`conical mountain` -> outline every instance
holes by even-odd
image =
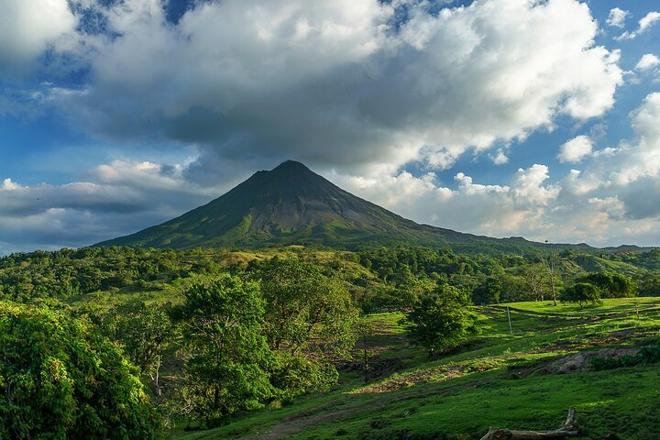
[[[374,204],[348,193],[298,162],[286,161],[270,171],[260,171],[222,196],[177,218],[130,235],[99,243],[104,246],[119,245],[146,247],[168,247],[175,248],[228,246],[237,247],[260,247],[279,244],[315,244],[332,247],[354,247],[370,243],[401,242],[436,246],[441,245],[467,249],[488,247],[505,249],[534,247],[540,245],[520,238],[498,239],[471,235],[415,223]]]

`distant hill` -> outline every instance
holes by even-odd
[[[315,245],[338,248],[352,248],[384,243],[406,243],[420,245],[450,247],[456,250],[487,252],[531,252],[556,248],[586,251],[595,249],[585,244],[573,245],[546,245],[529,241],[519,237],[499,239],[462,233],[447,229],[418,224],[345,191],[298,162],[286,161],[270,171],[260,171],[225,194],[205,205],[192,210],[174,219],[130,235],[99,243],[100,246],[121,245],[139,247],[183,248],[198,247],[246,247],[251,248],[295,244]]]

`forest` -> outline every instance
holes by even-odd
[[[580,309],[592,307],[610,299],[660,296],[660,251],[580,254],[570,250],[542,255],[501,255],[457,254],[450,250],[408,246],[375,247],[354,251],[337,251],[291,246],[254,251],[201,249],[173,250],[97,247],[9,255],[0,259],[0,349],[3,361],[0,367],[0,438],[162,438],[179,429],[194,430],[220,427],[241,415],[265,408],[283,408],[302,397],[331,391],[346,371],[354,371],[368,383],[373,372],[364,341],[377,335],[372,318],[384,313],[397,317],[407,341],[432,361],[456,350],[485,329],[474,306],[531,301],[541,304],[576,304]]]

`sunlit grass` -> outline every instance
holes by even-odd
[[[604,300],[602,305],[591,308],[587,314],[572,305],[551,306],[545,303],[516,303],[510,305],[513,333],[510,332],[505,309],[489,307],[475,309],[480,315],[481,334],[462,348],[430,361],[422,349],[410,346],[400,322],[402,313],[381,313],[367,317],[374,330],[369,340],[374,362],[385,361],[396,363],[397,369],[364,385],[356,372],[343,375],[339,386],[332,393],[307,396],[290,405],[275,409],[267,409],[237,417],[225,426],[207,431],[188,433],[177,431],[176,438],[193,439],[258,438],[260,433],[270,432],[276,438],[308,439],[349,438],[369,439],[426,438],[468,438],[481,436],[491,426],[531,429],[549,429],[561,425],[568,407],[576,407],[579,421],[589,438],[600,438],[609,433],[616,433],[624,439],[652,440],[660,420],[657,409],[660,405],[660,368],[656,365],[642,366],[604,371],[585,371],[569,374],[544,373],[538,366],[578,351],[610,346],[627,346],[646,343],[660,336],[660,309],[652,310],[660,298]],[[638,319],[634,311],[636,301],[643,312]]]

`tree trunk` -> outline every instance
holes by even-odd
[[[574,408],[568,409],[568,416],[562,427],[554,430],[540,431],[511,430],[509,429],[498,429],[490,428],[487,434],[482,437],[481,440],[534,440],[557,439],[563,439],[570,436],[577,436],[579,431],[576,421],[576,413]]]

